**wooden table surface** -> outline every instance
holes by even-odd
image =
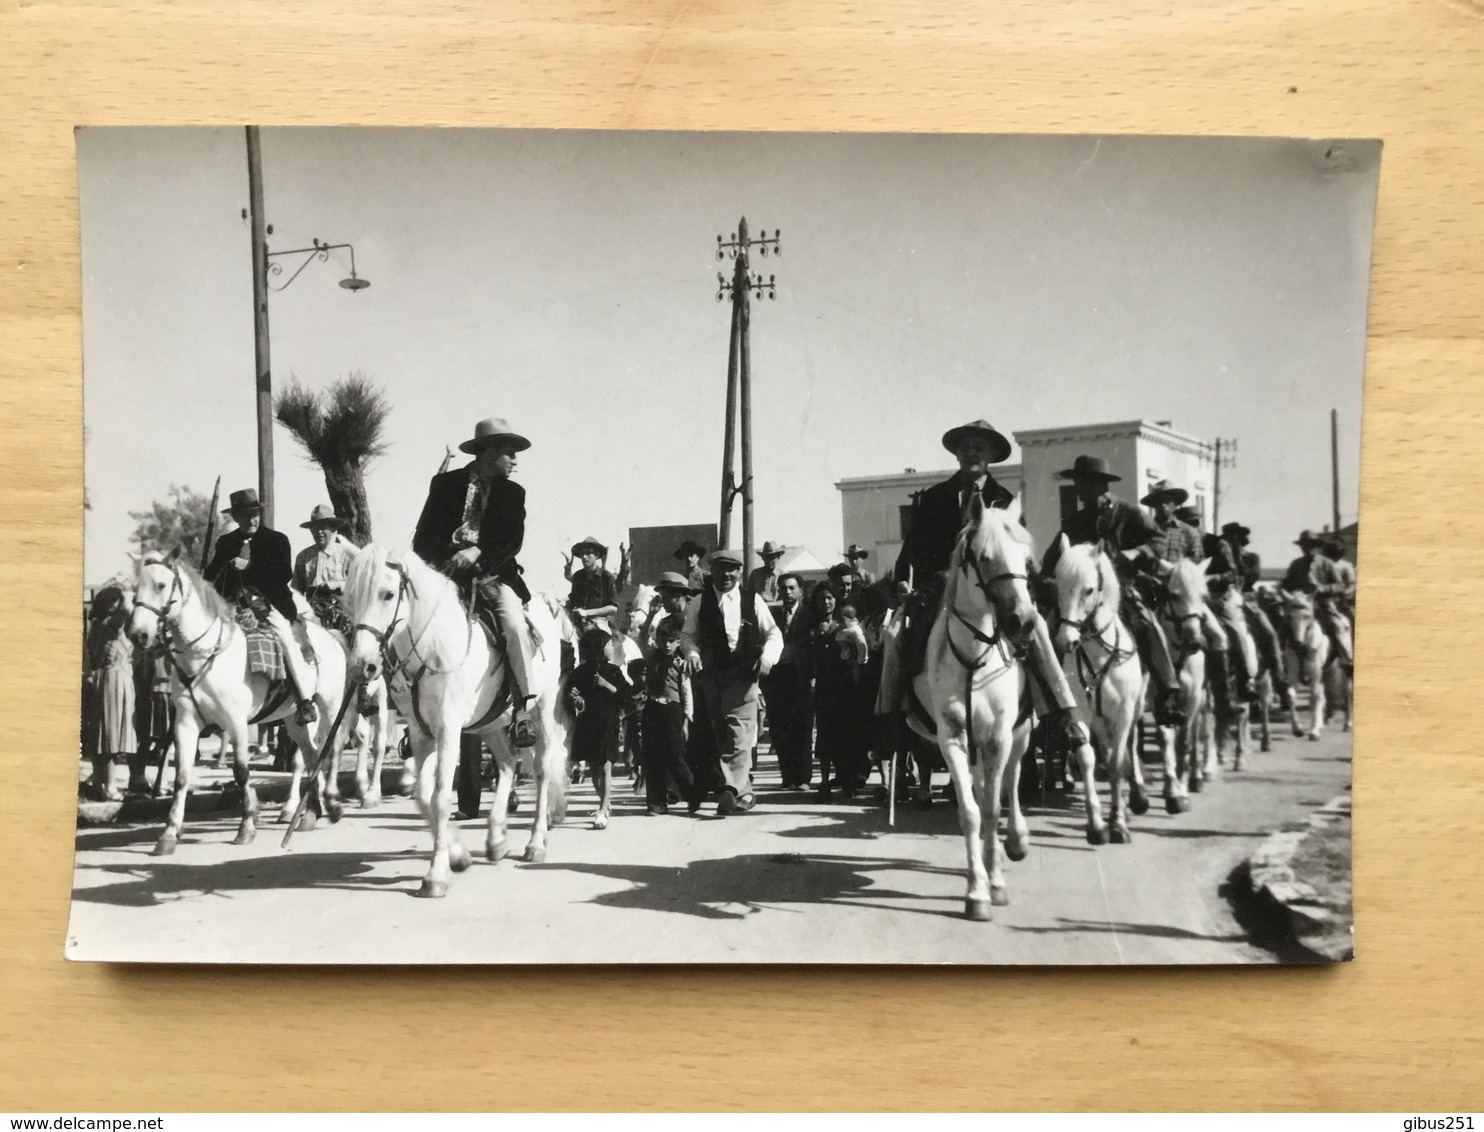
[[[1484,1097],[1481,1041],[1484,765],[1475,682],[1481,606],[1471,560],[1484,546],[1484,458],[1484,5],[1475,0],[1185,0],[956,0],[508,0],[485,4],[398,0],[179,3],[168,0],[0,0],[0,554],[5,612],[0,749],[0,1109],[148,1111],[275,1108],[1278,1108],[1456,1110]],[[1099,970],[131,970],[61,960],[70,879],[81,569],[81,402],[78,223],[71,128],[77,124],[245,122],[694,128],[1195,133],[1381,137],[1384,141],[1366,383],[1355,797],[1358,960],[1337,969]]]

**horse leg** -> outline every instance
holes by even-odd
[[[447,895],[452,859],[455,855],[449,846],[454,836],[450,830],[450,819],[454,802],[454,780],[460,757],[460,729],[445,722],[440,725],[436,736],[433,757],[424,761],[420,767],[418,787],[420,804],[429,818],[433,839],[433,846],[429,870],[422,881],[417,895],[426,898],[440,898]]]
[[[1163,796],[1167,812],[1174,815],[1188,811],[1190,807],[1184,784],[1179,735],[1183,735],[1183,726],[1179,729],[1167,726],[1159,726],[1163,773]]]
[[[1261,676],[1259,684],[1259,748],[1264,753],[1271,752],[1271,710],[1272,688],[1272,673],[1270,669]]]
[[[1286,703],[1289,712],[1292,735],[1296,738],[1302,738],[1304,733],[1299,716],[1297,690],[1303,682],[1304,673],[1301,663],[1296,654],[1290,651],[1285,657],[1289,676]]]
[[[961,733],[950,737],[940,737],[940,747],[955,791],[961,829],[965,842],[968,884],[964,913],[969,920],[986,921],[992,919],[989,879],[985,864],[985,850],[982,824],[983,816],[976,798],[976,791],[963,737]],[[940,729],[946,729],[940,720]]]
[[[322,749],[324,753],[320,760],[314,786],[325,814],[332,824],[340,821],[344,809],[339,786],[339,770],[343,745],[343,726],[332,733],[330,727],[341,705],[337,700],[321,706],[321,715],[309,737],[315,744],[313,749],[317,755]]]
[[[201,725],[192,708],[178,706],[175,725],[176,767],[176,786],[166,826],[152,852],[156,856],[170,855],[175,851],[182,828],[192,771],[197,757],[197,746]]]
[[[296,742],[292,752],[291,774],[288,792],[276,820],[280,823],[288,822],[299,806],[304,768],[303,754]],[[313,829],[313,819],[307,808],[297,830]]]
[[[1112,738],[1108,745],[1108,765],[1109,783],[1112,801],[1109,839],[1116,844],[1128,844],[1132,839],[1127,813],[1133,809],[1133,788],[1137,783],[1130,783],[1130,799],[1126,802],[1124,798],[1124,778],[1131,778],[1130,763],[1138,760],[1130,757],[1130,739],[1133,728],[1135,704],[1124,701],[1118,705],[1118,713],[1110,729]],[[1148,807],[1146,799],[1143,804],[1146,811]]]
[[[536,783],[535,809],[530,839],[523,854],[523,860],[532,863],[541,863],[546,860],[549,823],[549,806],[555,786],[552,781],[553,775],[568,773],[564,761],[550,757],[555,753],[548,729],[543,727],[541,736],[533,753],[533,766]],[[512,765],[512,780],[516,769]]]
[[[1311,725],[1305,736],[1311,741],[1318,741],[1322,732],[1325,720],[1325,707],[1326,703],[1324,671],[1317,663],[1310,672],[1311,700]]]
[[[980,789],[983,818],[985,863],[989,881],[991,905],[1002,906],[1010,902],[1003,869],[1004,853],[1000,847],[999,824],[1004,774],[1013,740],[1012,724],[1006,720],[996,724],[996,733],[988,744],[975,774],[976,784]]]
[[[492,745],[495,756],[497,774],[493,799],[487,821],[486,854],[488,862],[497,862],[509,855],[508,840],[508,804],[518,765],[518,758],[511,753],[506,745],[487,738],[486,743]]]
[[[371,808],[368,798],[371,792],[370,771],[370,748],[373,737],[373,729],[367,720],[352,708],[357,718],[347,727],[356,741],[355,798],[363,808]]]
[[[1150,805],[1142,768],[1141,747],[1139,736],[1140,727],[1139,721],[1143,713],[1143,697],[1142,692],[1132,705],[1128,729],[1124,745],[1125,766],[1129,773],[1130,783],[1128,808],[1136,816],[1141,816],[1149,811]]]
[[[1029,854],[1029,828],[1021,807],[1019,787],[1022,761],[1029,743],[1030,728],[1029,723],[1024,723],[1014,731],[1008,763],[1006,767],[1006,793],[1010,810],[1005,843],[1005,855],[1012,861],[1021,861]]]
[[[250,759],[248,749],[246,722],[242,720],[234,720],[231,725],[230,739],[233,747],[234,765],[234,782],[241,793],[243,810],[240,825],[233,844],[240,845],[250,844],[255,840],[258,803],[255,789],[250,782]],[[229,737],[224,733],[224,743]]]
[[[368,783],[369,789],[361,791],[360,800],[364,808],[378,808],[382,800],[381,779],[387,747],[388,713],[384,700],[378,699],[377,709],[370,718],[368,740],[372,748],[372,765]]]
[[[1088,844],[1095,845],[1106,844],[1108,837],[1107,828],[1102,815],[1100,797],[1098,793],[1095,775],[1096,767],[1096,755],[1091,743],[1081,745],[1074,756],[1082,779],[1087,820],[1085,834]]]

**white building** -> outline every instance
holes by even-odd
[[[1202,529],[1208,528],[1214,486],[1212,445],[1174,430],[1167,421],[1153,422],[1138,420],[1064,428],[1029,430],[1014,434],[1023,458],[1020,464],[995,465],[991,474],[1008,489],[1021,494],[1026,523],[1040,549],[1048,545],[1078,503],[1068,481],[1058,478],[1057,473],[1071,466],[1078,455],[1102,456],[1122,480],[1113,486],[1115,495],[1134,503],[1157,481],[1163,479],[1190,492],[1190,503],[1202,517]],[[867,566],[878,574],[894,565],[905,534],[913,494],[954,474],[950,468],[927,472],[908,469],[904,473],[842,479],[835,485],[841,494],[844,547],[856,542],[872,553]]]

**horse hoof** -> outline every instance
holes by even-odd
[[[991,902],[984,899],[968,898],[965,903],[965,917],[971,921],[980,922],[987,922],[992,919]]]
[[[991,904],[995,906],[1008,906],[1010,902],[1008,888],[1002,885],[997,886],[991,885]]]
[[[1318,742],[1320,738],[1320,735],[1316,733],[1311,733],[1307,735],[1307,739],[1312,742]]]
[[[1110,842],[1114,844],[1126,844],[1131,843],[1132,839],[1131,833],[1126,826],[1119,825],[1115,825],[1110,829],[1109,836]]]
[[[1028,855],[1028,845],[1023,843],[1007,841],[1005,845],[1005,851],[1009,861],[1016,862],[1024,860]]]
[[[486,854],[487,860],[491,863],[496,863],[504,859],[511,854],[507,842],[502,841],[497,844],[487,844],[486,849]]]
[[[343,816],[344,808],[343,803],[337,798],[330,798],[324,804],[325,812],[331,824],[338,823]]]
[[[1108,840],[1108,832],[1106,828],[1095,828],[1089,827],[1086,832],[1086,839],[1089,844],[1095,846],[1106,844]]]
[[[546,861],[547,851],[544,847],[540,848],[533,846],[528,846],[523,855],[523,860],[528,863],[543,863]]]
[[[251,844],[255,841],[256,832],[255,828],[246,827],[239,830],[232,844],[237,845],[246,845]]]
[[[409,798],[413,796],[415,783],[413,780],[404,780],[399,783],[398,793],[400,797]]]
[[[1204,779],[1194,778],[1189,783],[1188,789],[1190,793],[1201,793],[1204,788]]]
[[[285,804],[280,810],[276,818],[274,819],[276,823],[281,824],[287,823],[290,819],[296,806],[290,806]]]
[[[152,856],[166,856],[174,853],[177,846],[177,839],[173,837],[162,837],[157,843],[151,853]]]
[[[448,891],[448,885],[446,881],[436,880],[425,876],[416,895],[420,898],[441,898],[446,896]]]
[[[467,847],[461,843],[455,842],[449,847],[449,860],[450,868],[455,872],[462,872],[468,869],[472,863],[472,857]]]
[[[1135,784],[1131,788],[1128,803],[1129,808],[1137,817],[1149,812],[1150,804],[1147,793],[1142,786]]]
[[[317,819],[312,811],[306,809],[295,828],[297,832],[301,832],[306,833],[314,831],[317,823]]]
[[[1182,814],[1190,811],[1192,804],[1188,796],[1180,796],[1175,799],[1175,807],[1171,812],[1177,814]]]
[[[360,800],[360,807],[363,809],[377,809],[383,800],[379,794],[374,794],[367,796],[362,796]]]
[[[1263,753],[1271,753],[1271,740],[1263,740],[1260,745],[1260,751]]]

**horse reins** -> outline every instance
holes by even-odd
[[[997,617],[993,635],[986,634],[955,608],[950,607],[957,621],[970,631],[975,640],[984,645],[984,650],[975,660],[966,657],[954,641],[950,631],[944,636],[954,657],[965,670],[965,720],[968,760],[971,767],[977,765],[978,753],[972,717],[973,690],[976,674],[988,664],[990,655],[998,649],[1004,658],[1005,666],[989,676],[992,681],[1012,669],[1011,656]],[[974,581],[994,613],[994,602],[990,587],[1004,581],[1027,580],[1025,573],[1004,572],[985,579],[978,556],[965,555],[960,562],[960,570],[967,576],[972,568]]]
[[[176,654],[177,648],[186,653],[198,654],[196,646],[212,629],[210,623],[200,634],[188,641],[181,638],[179,628],[169,618],[169,612],[177,603],[176,596],[184,596],[185,591],[179,569],[171,566],[172,586],[162,607],[157,607],[135,597],[134,605],[156,614],[163,649],[197,710],[197,716],[201,715],[200,706],[195,696],[194,685],[225,649],[229,634],[225,621],[218,618],[216,622],[219,627],[217,644],[210,650],[199,654],[205,656],[195,674],[188,672]],[[183,599],[180,604],[183,609]]]
[[[1084,691],[1093,702],[1096,715],[1102,716],[1103,686],[1109,673],[1136,654],[1136,649],[1119,649],[1120,627],[1117,613],[1113,614],[1106,625],[1099,627],[1096,622],[1097,613],[1104,607],[1103,594],[1105,579],[1101,558],[1097,563],[1098,599],[1086,617],[1079,622],[1063,618],[1065,623],[1079,631],[1079,638],[1075,651],[1079,680],[1083,683]],[[1107,652],[1108,656],[1101,667],[1096,666],[1087,652],[1088,636]],[[1112,628],[1113,636],[1111,643],[1103,637],[1103,633]]]

